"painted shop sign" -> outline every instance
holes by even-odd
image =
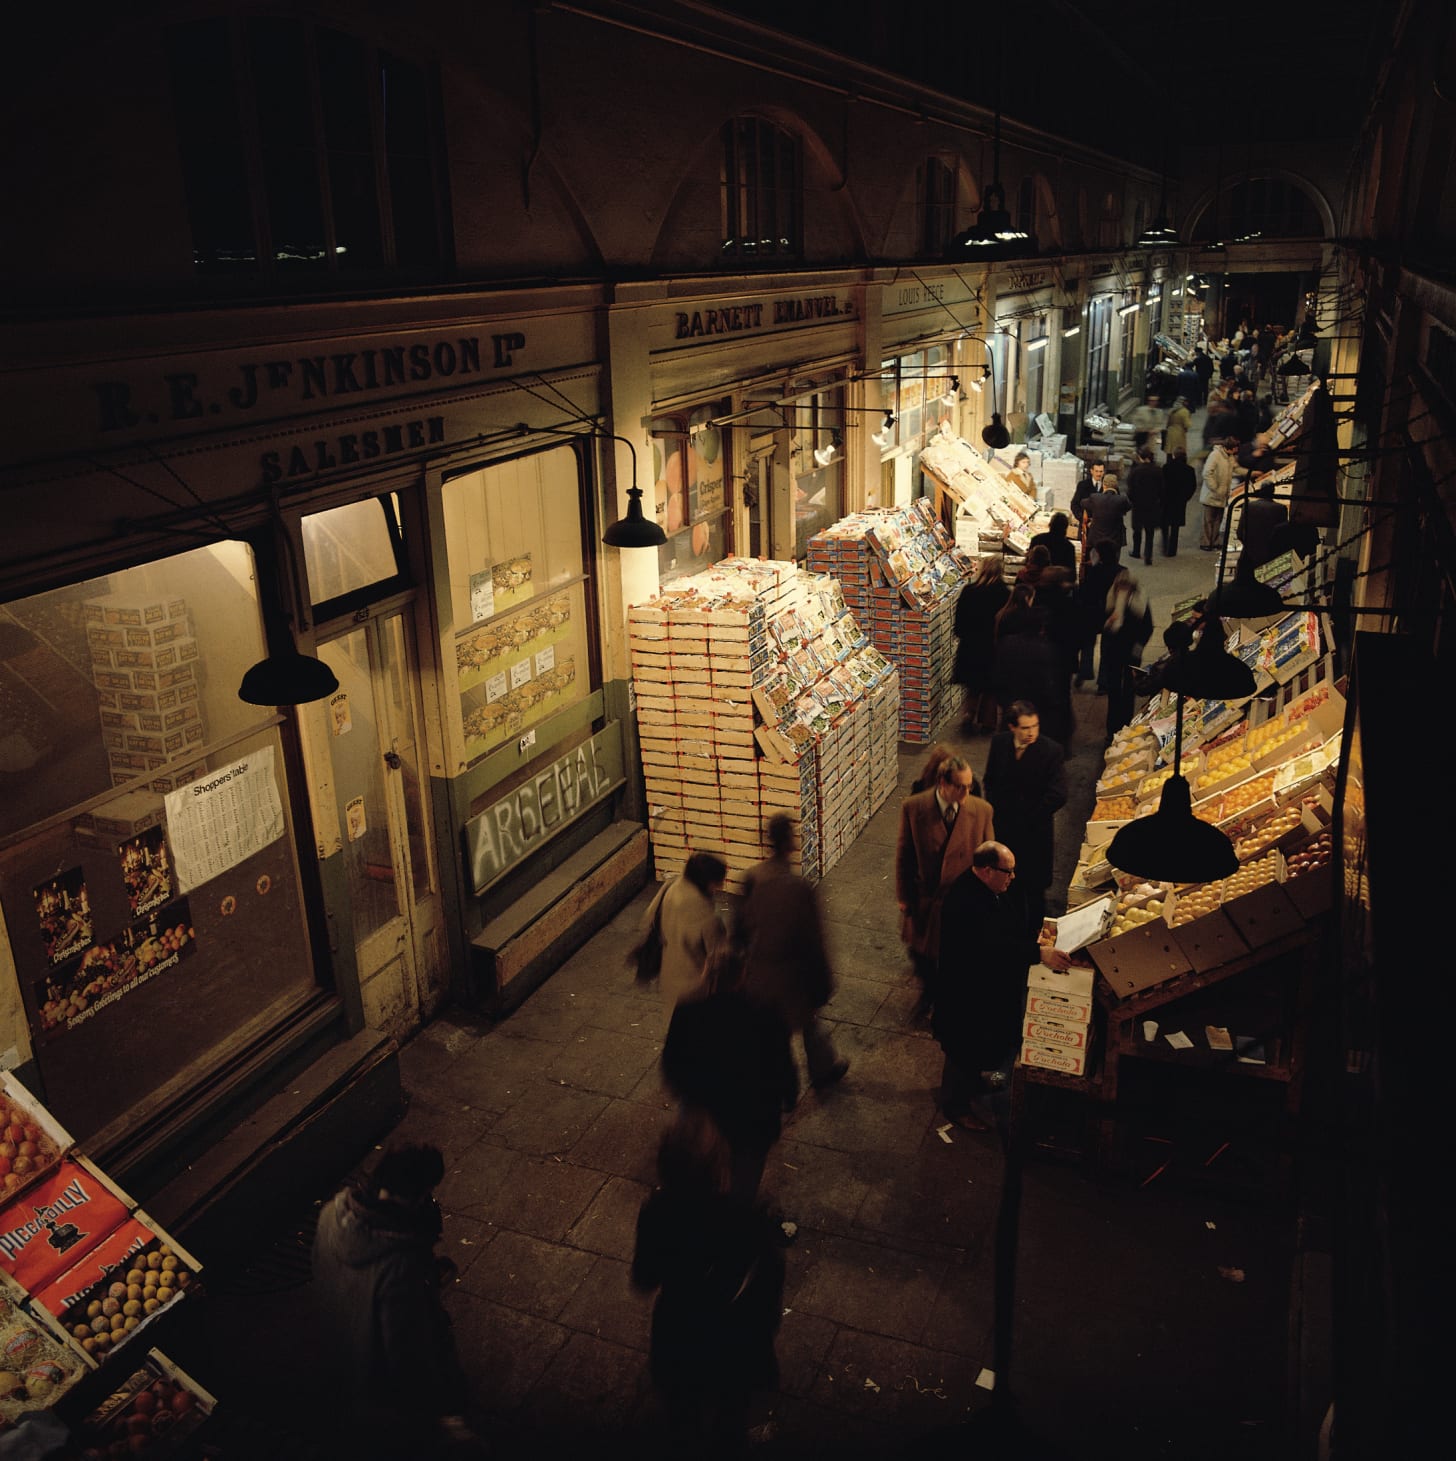
[[[422,449],[445,442],[445,416],[435,415],[340,434],[263,453],[260,459],[261,481],[268,484],[310,476],[344,466]]]
[[[765,327],[837,318],[853,318],[856,314],[854,300],[830,294],[776,299],[768,305],[761,301],[689,311],[674,312],[673,337],[680,340],[756,331]]]
[[[227,418],[274,414],[314,402],[359,399],[508,368],[527,344],[524,333],[512,332],[488,336],[460,335],[303,355],[235,361],[206,372],[201,368],[170,371],[145,380],[104,380],[89,382],[96,409],[97,430],[104,434],[209,419],[224,425]]]
[[[474,892],[479,893],[625,782],[620,723],[613,722],[586,742],[576,746],[463,825],[465,850]]]

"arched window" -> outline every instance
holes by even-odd
[[[723,130],[722,213],[722,257],[746,263],[759,259],[778,261],[800,257],[802,250],[802,149],[798,138],[761,117],[743,115],[726,123]]]
[[[1308,192],[1296,182],[1276,177],[1254,177],[1231,184],[1204,212],[1195,231],[1198,240],[1238,241],[1260,238],[1318,238],[1324,236],[1324,225],[1318,208]]]
[[[951,166],[937,156],[930,156],[917,168],[917,214],[920,226],[919,250],[925,257],[940,258],[955,233],[956,205],[956,175]]]
[[[254,16],[198,20],[171,28],[167,40],[185,189],[196,267],[209,272],[255,270],[320,277],[382,268],[436,270],[446,261],[443,147],[434,120],[439,114],[436,79],[429,66],[382,51],[351,35],[299,19]]]
[[[1038,232],[1037,206],[1038,202],[1036,180],[1035,176],[1029,174],[1021,180],[1018,193],[1018,225],[1031,239],[1035,240]]]

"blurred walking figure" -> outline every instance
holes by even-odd
[[[321,1210],[313,1248],[313,1280],[329,1338],[325,1359],[333,1359],[354,1434],[352,1455],[383,1460],[405,1455],[427,1458],[466,1452],[455,1447],[478,1444],[463,1417],[468,1395],[448,1316],[441,1301],[441,1283],[454,1266],[434,1254],[443,1223],[433,1192],[445,1173],[442,1155],[433,1145],[392,1144],[367,1178],[338,1192]]]
[[[1009,600],[1011,592],[1003,578],[1004,566],[1002,557],[997,553],[982,560],[975,579],[963,588],[956,604],[954,625],[957,642],[953,679],[964,688],[963,731],[993,728],[995,716],[990,690],[994,650],[996,616]]]
[[[1187,505],[1197,488],[1197,474],[1182,450],[1171,451],[1163,467],[1163,481],[1164,485],[1161,524],[1163,553],[1166,558],[1176,556],[1179,532],[1186,522]]]
[[[1131,504],[1132,538],[1132,555],[1134,559],[1141,557],[1147,566],[1152,564],[1154,532],[1161,522],[1163,498],[1163,470],[1154,462],[1152,448],[1145,446],[1139,449],[1137,460],[1129,474],[1128,497]]]
[[[748,871],[739,917],[738,940],[746,952],[744,988],[749,998],[778,1012],[791,1032],[801,1033],[811,1085],[820,1089],[843,1078],[850,1063],[838,1056],[831,1035],[817,1012],[832,998],[834,983],[816,887],[792,869],[791,860],[797,844],[794,823],[788,815],[779,813],[768,822],[768,839],[772,855]]]
[[[658,1152],[658,1185],[639,1213],[630,1281],[639,1291],[659,1291],[653,1310],[649,1353],[651,1373],[668,1417],[671,1455],[704,1459],[737,1456],[746,1444],[748,1411],[753,1392],[777,1387],[778,1369],[774,1346],[782,1309],[784,1266],[772,1220],[761,1208],[731,1195],[731,1150],[711,1120],[701,1112],[683,1112],[664,1135]]]
[[[700,996],[705,990],[705,971],[709,960],[726,938],[713,902],[723,888],[727,873],[726,864],[714,854],[695,852],[690,854],[681,876],[666,885],[649,906],[643,924],[644,934],[654,916],[658,916],[663,948],[660,977],[661,992],[669,1012],[681,999]]]
[[[1127,569],[1119,570],[1106,599],[1107,616],[1102,636],[1102,671],[1107,685],[1108,705],[1106,732],[1108,741],[1132,718],[1135,695],[1130,667],[1140,664],[1143,651],[1153,633],[1153,620],[1146,596],[1137,581]]]
[[[753,1001],[743,987],[744,957],[736,941],[723,941],[709,961],[704,994],[679,1002],[670,1022],[661,1057],[663,1081],[687,1111],[699,1110],[711,1118],[731,1149],[731,1194],[748,1204],[756,1199],[767,1154],[781,1134],[783,1113],[796,1104],[798,1081],[787,1024],[777,1010]]]

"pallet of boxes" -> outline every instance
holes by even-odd
[[[212,1396],[152,1345],[179,1305],[199,1295],[200,1264],[84,1154],[38,1100],[9,1073],[0,1073],[0,1358],[0,1440],[34,1411],[50,1411],[70,1429],[73,1456],[171,1456],[204,1425],[215,1404]]]
[[[976,569],[971,557],[956,547],[923,498],[910,508],[873,510],[849,515],[809,540],[807,560],[811,569],[832,575],[841,585],[845,604],[881,654],[899,669],[901,695],[899,737],[921,745],[933,739],[937,727],[953,707],[952,677],[955,653],[954,617],[956,601],[964,584]]]
[[[706,572],[672,583],[655,598],[628,611],[643,770],[658,878],[677,876],[692,851],[714,852],[728,864],[728,890],[741,890],[743,874],[767,854],[766,823],[777,811],[791,815],[799,827],[799,871],[816,880],[837,860],[897,784],[897,676],[859,628],[834,580],[800,572],[793,563],[728,558]]]
[[[159,797],[206,774],[206,761],[196,757],[206,738],[202,701],[200,652],[186,599],[170,596],[143,598],[110,595],[85,601],[82,607],[104,745],[113,787],[137,784],[136,790],[110,803],[104,813],[84,815],[76,824],[81,835],[102,841],[131,837],[162,820]]]

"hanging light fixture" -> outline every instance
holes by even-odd
[[[1010,434],[999,413],[993,412],[990,423],[982,431],[981,436],[984,443],[994,449],[1004,448],[1010,444]]]
[[[892,411],[886,409],[880,430],[871,434],[871,440],[875,446],[882,449],[890,444],[896,419]]]
[[[840,445],[840,437],[838,432],[834,430],[831,434],[830,442],[825,446],[814,450],[813,457],[817,465],[821,467],[827,466],[834,459],[836,451]]]
[[[1190,784],[1181,772],[1182,727],[1184,696],[1180,690],[1176,700],[1173,772],[1164,783],[1156,812],[1128,822],[1115,834],[1106,852],[1108,862],[1120,871],[1140,877],[1172,882],[1207,882],[1231,875],[1238,868],[1238,858],[1231,840],[1220,829],[1193,816]]]
[[[959,402],[959,377],[951,377],[949,388],[940,398],[941,403],[947,407],[953,407]]]
[[[260,597],[267,654],[245,672],[237,693],[244,703],[271,707],[306,704],[324,699],[338,690],[338,681],[332,670],[322,661],[297,650],[292,627],[296,614],[293,606],[304,601],[291,539],[284,524],[276,491],[270,497],[270,518],[276,570],[273,576],[275,593]]]
[[[635,449],[628,439],[592,430],[590,433],[570,433],[595,435],[622,442],[629,449],[632,477],[628,492],[628,506],[625,516],[609,525],[602,535],[602,543],[620,549],[637,548],[656,548],[666,543],[667,537],[661,525],[646,518],[642,504],[643,493],[637,482],[637,463]]]
[[[1277,368],[1278,373],[1284,376],[1299,376],[1312,374],[1311,368],[1298,353],[1291,353]]]
[[[947,247],[947,257],[952,260],[968,257],[987,259],[1028,256],[1036,252],[1035,243],[1026,232],[1014,224],[1006,207],[1005,191],[1000,181],[999,171],[1001,122],[998,98],[994,116],[992,181],[985,190],[977,223],[971,228],[956,236]]]

